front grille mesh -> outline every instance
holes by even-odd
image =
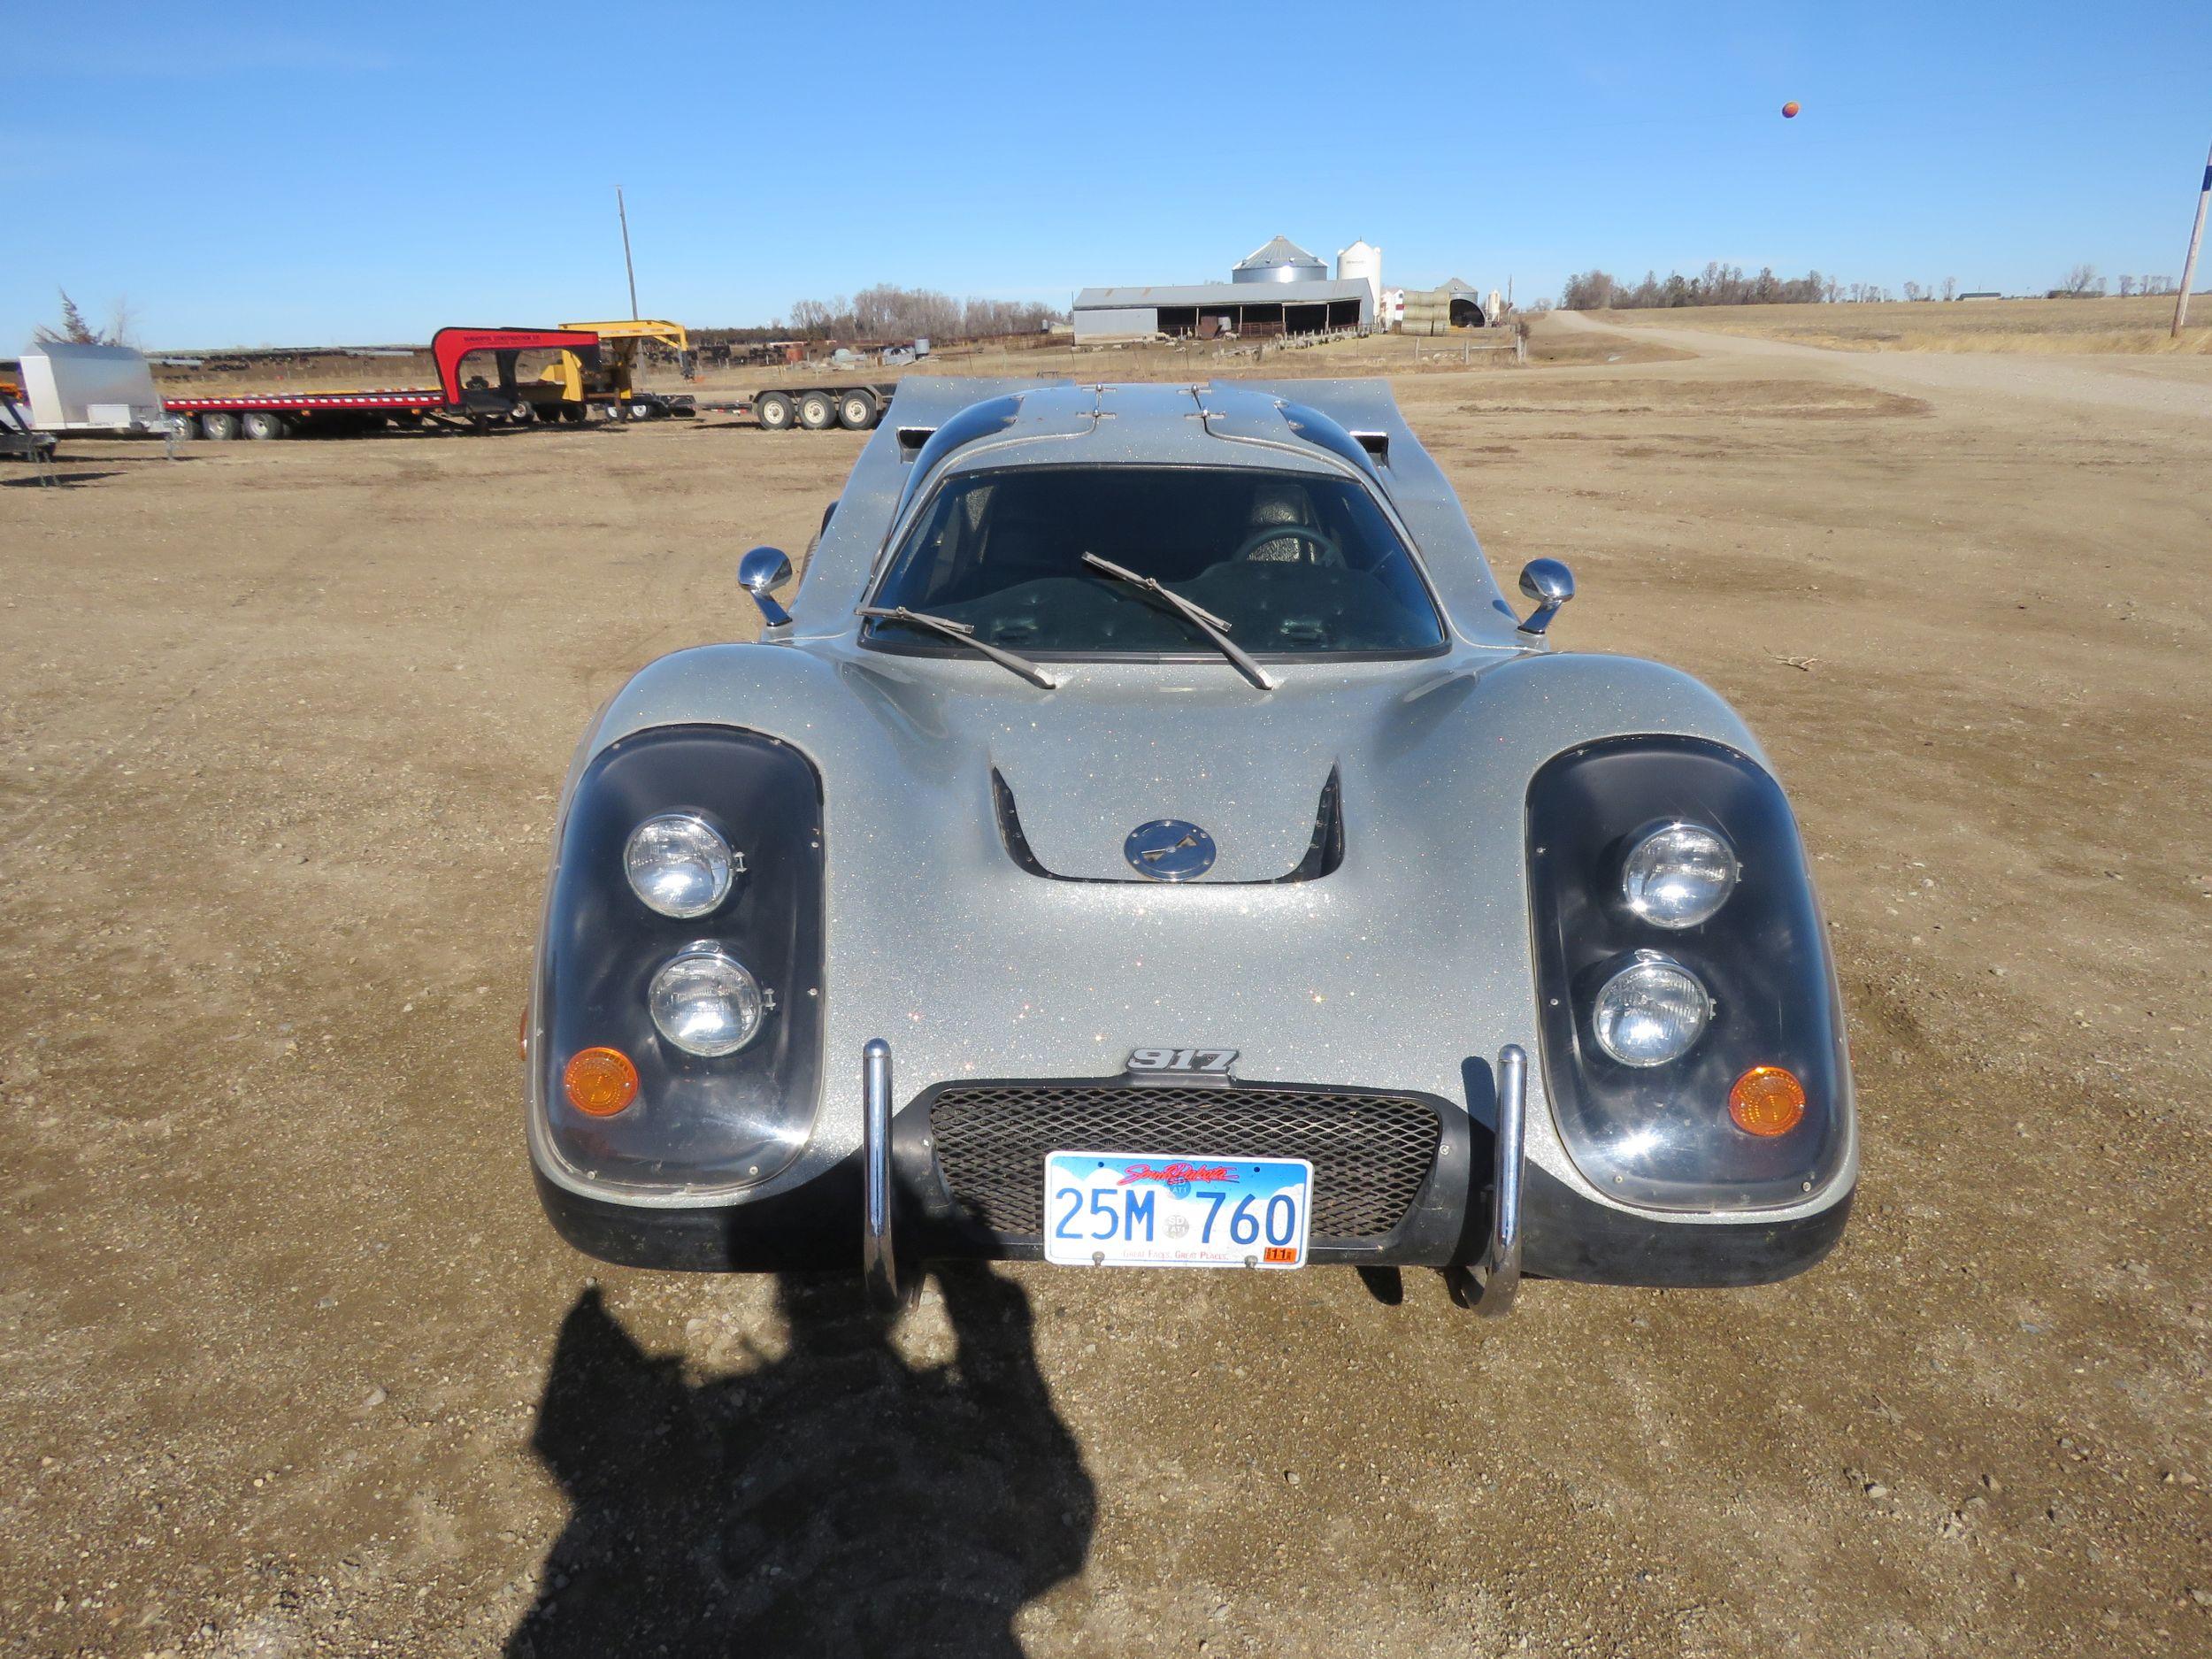
[[[1044,1158],[1053,1149],[1081,1149],[1214,1157],[1303,1157],[1314,1165],[1312,1232],[1316,1237],[1348,1240],[1386,1235],[1400,1224],[1435,1160],[1441,1131],[1434,1109],[1416,1097],[1289,1090],[1090,1084],[1022,1083],[946,1085],[929,1109],[935,1153],[955,1198],[1001,1234],[1041,1236]]]

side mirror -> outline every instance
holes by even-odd
[[[778,548],[761,546],[749,550],[741,560],[738,572],[740,583],[752,596],[770,628],[788,625],[793,620],[784,607],[771,596],[772,590],[789,582],[794,571],[788,556]]]
[[[1532,560],[1524,567],[1518,581],[1522,595],[1539,603],[1536,610],[1519,625],[1519,632],[1535,635],[1544,634],[1555,614],[1574,596],[1575,586],[1571,570],[1563,562],[1548,557]]]

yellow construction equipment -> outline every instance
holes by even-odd
[[[564,322],[563,329],[593,334],[601,342],[597,366],[588,366],[578,354],[565,352],[541,373],[541,382],[557,386],[562,411],[572,419],[581,419],[591,404],[604,405],[617,419],[642,419],[695,413],[691,397],[641,391],[634,381],[648,343],[664,345],[676,352],[680,371],[687,380],[695,377],[694,362],[687,332],[681,325],[660,319],[625,319],[599,322]]]

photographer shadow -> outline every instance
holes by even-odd
[[[572,1517],[544,1562],[538,1600],[508,1639],[512,1659],[629,1655],[1019,1655],[1012,1623],[1020,1608],[1082,1571],[1094,1528],[1095,1493],[1071,1435],[1052,1408],[1034,1354],[1029,1299],[1019,1285],[975,1265],[938,1275],[956,1346],[944,1364],[910,1364],[890,1342],[890,1320],[868,1308],[856,1276],[779,1277],[778,1299],[790,1333],[787,1351],[746,1372],[694,1385],[676,1356],[647,1355],[606,1310],[596,1287],[585,1292],[565,1317],[531,1444],[571,1499]]]

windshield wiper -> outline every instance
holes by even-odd
[[[1199,628],[1255,687],[1265,690],[1275,689],[1278,682],[1228,636],[1228,622],[1164,587],[1156,579],[1145,576],[1087,551],[1082,556],[1083,562],[1138,588]]]
[[[934,632],[972,649],[1042,689],[1056,689],[1059,683],[1033,661],[976,636],[972,626],[956,620],[899,607],[860,607],[857,614],[875,620],[902,623]]]

